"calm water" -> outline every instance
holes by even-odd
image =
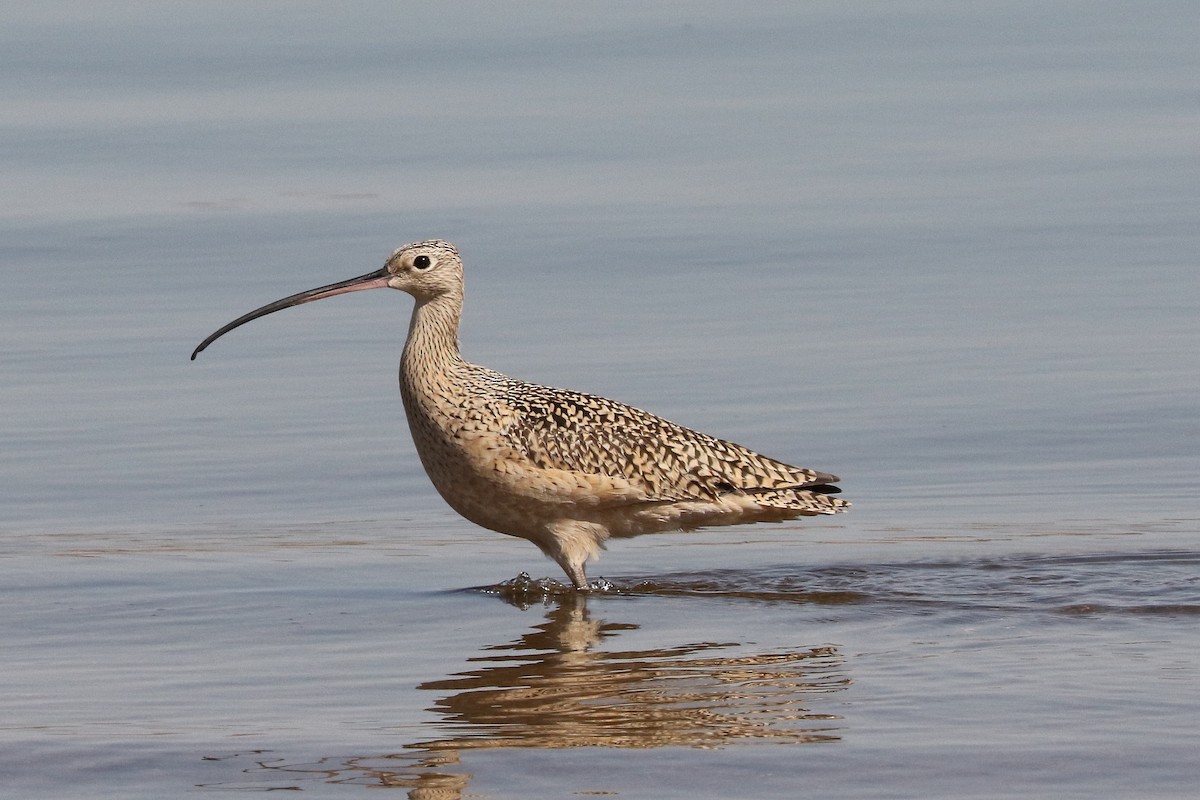
[[[176,7],[16,4],[0,32],[0,369],[0,797],[153,798],[294,789],[311,796],[350,797],[384,786],[415,798],[622,797],[1192,797],[1199,774],[1200,667],[1200,312],[1200,140],[1195,89],[1200,13],[1189,3],[867,3],[483,8],[441,4],[208,3]],[[855,508],[843,518],[620,541],[593,569],[613,590],[583,600],[510,579],[557,574],[534,548],[459,521],[427,485],[404,424],[394,374],[411,300],[393,291],[350,295],[256,321],[188,362],[194,344],[219,325],[271,299],[375,269],[397,244],[434,235],[457,242],[467,262],[466,356],[523,378],[604,393],[785,459],[838,473]]]

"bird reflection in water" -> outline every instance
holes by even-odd
[[[441,695],[431,708],[442,717],[435,723],[445,736],[412,744],[396,754],[322,759],[320,763],[286,764],[260,752],[246,773],[274,785],[278,779],[407,788],[413,800],[460,798],[473,776],[459,765],[462,752],[488,748],[556,748],[591,746],[613,748],[695,747],[712,748],[751,742],[776,744],[838,741],[840,717],[808,708],[817,698],[848,686],[843,656],[832,645],[754,654],[738,642],[695,642],[654,649],[624,650],[610,646],[611,640],[637,625],[607,622],[591,615],[586,594],[568,592],[536,599],[547,606],[546,619],[513,642],[490,646],[470,659],[471,668],[446,678],[427,682],[418,687]],[[512,604],[528,608],[535,599],[528,592],[502,594]]]

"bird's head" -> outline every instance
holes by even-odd
[[[220,328],[201,342],[191,355],[192,360],[217,338],[250,321],[285,308],[345,293],[378,288],[393,288],[408,292],[420,303],[448,295],[456,296],[461,300],[463,281],[462,261],[455,246],[442,240],[427,240],[406,245],[396,250],[379,270],[358,277],[303,292],[281,299],[250,312]]]
[[[429,240],[406,245],[396,250],[379,273],[386,273],[386,285],[409,293],[419,300],[430,300],[441,295],[452,294],[461,295],[463,283],[463,265],[457,249],[447,241]]]

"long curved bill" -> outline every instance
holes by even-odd
[[[303,292],[278,300],[248,313],[236,319],[217,330],[202,341],[191,354],[191,360],[195,360],[196,356],[217,339],[232,330],[250,321],[285,308],[345,293],[378,288],[386,288],[388,279],[392,276],[385,267],[374,272],[354,278]]]

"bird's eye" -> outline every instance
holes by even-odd
[[[430,268],[432,264],[430,257],[427,255],[417,255],[413,261],[413,267],[418,270],[425,270]]]

